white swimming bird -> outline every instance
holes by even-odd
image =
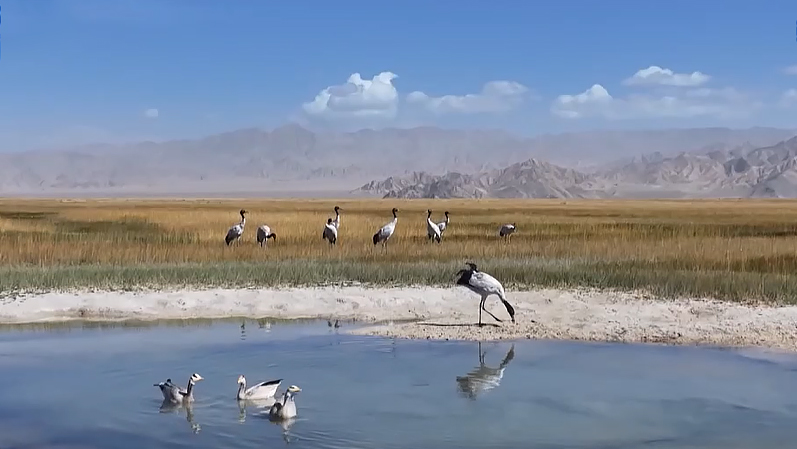
[[[512,323],[515,323],[515,311],[511,304],[507,301],[505,291],[501,283],[492,276],[484,272],[478,271],[476,264],[470,262],[466,262],[470,269],[462,269],[457,274],[459,277],[456,283],[467,288],[481,296],[479,311],[479,321],[478,325],[482,327],[482,311],[485,311],[497,321],[501,322],[503,321],[485,309],[485,300],[491,295],[497,295],[505,307],[511,318]]]
[[[229,228],[225,238],[225,242],[228,246],[234,241],[239,241],[243,233],[245,226],[246,219],[245,218],[246,210],[242,209],[238,212],[241,216],[241,221]]]
[[[444,213],[445,217],[445,220],[438,223],[437,224],[437,225],[440,230],[441,236],[447,228],[449,221],[449,211],[445,211]]]
[[[427,221],[426,219],[427,227],[427,234],[429,239],[434,239],[437,243],[441,243],[441,232],[437,224],[435,224],[431,219],[432,210],[428,209],[427,212]]]
[[[327,222],[324,229],[322,233],[322,239],[328,240],[331,245],[336,245],[338,230],[333,221],[332,218],[328,218]]]
[[[272,232],[269,226],[264,224],[257,228],[257,236],[256,234],[258,244],[262,247],[266,245],[268,238],[272,239],[276,242],[277,237],[276,233]]]
[[[500,227],[499,232],[499,236],[505,238],[510,239],[512,234],[516,231],[516,223],[513,223],[509,224],[505,224]]]
[[[194,400],[193,391],[195,384],[203,379],[199,374],[194,373],[190,376],[186,390],[172,383],[170,378],[165,381],[152,385],[159,387],[165,401],[174,404],[180,404],[186,402],[191,402]]]
[[[265,399],[274,397],[278,388],[281,383],[282,379],[277,379],[258,383],[248,388],[246,386],[246,380],[243,374],[238,377],[238,384],[237,399],[241,400],[250,399]]]
[[[390,222],[386,224],[382,227],[373,235],[372,239],[374,246],[381,242],[385,248],[389,238],[393,235],[397,221],[397,215],[398,209],[394,207],[392,210],[393,218]]]
[[[505,369],[514,357],[514,343],[511,347],[500,364],[497,368],[489,367],[485,365],[485,354],[482,350],[481,346],[481,342],[478,342],[479,358],[479,366],[470,371],[464,376],[457,376],[456,379],[460,392],[470,399],[475,399],[478,395],[498,387],[503,376]]]
[[[270,419],[277,420],[284,420],[294,418],[297,414],[295,399],[295,394],[302,391],[298,386],[291,385],[284,393],[281,399],[271,406],[269,413]]]
[[[336,216],[334,220],[332,222],[335,228],[339,230],[340,222],[340,213],[339,213],[342,209],[338,207],[340,206],[335,206],[334,209]]]

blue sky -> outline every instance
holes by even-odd
[[[189,138],[251,126],[271,128],[294,120],[312,128],[349,130],[366,127],[436,125],[451,127],[503,128],[526,135],[574,130],[703,126],[797,126],[797,89],[797,61],[797,1],[700,1],[512,1],[288,2],[225,0],[0,0],[2,15],[0,26],[0,151],[65,146],[96,141]],[[357,72],[364,81],[346,82]]]

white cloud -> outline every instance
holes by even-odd
[[[305,113],[311,116],[326,118],[346,118],[356,117],[389,118],[395,117],[398,103],[398,93],[391,81],[399,77],[392,72],[386,71],[375,76],[370,80],[364,80],[359,73],[352,74],[345,84],[327,87],[317,94],[314,100],[303,104],[303,109]]]
[[[785,68],[784,71],[785,74],[792,75],[797,75],[797,64]]]
[[[651,66],[647,68],[638,70],[633,76],[623,81],[623,84],[631,86],[634,85],[658,85],[682,87],[693,87],[702,85],[709,81],[711,77],[701,72],[697,71],[687,74],[676,73],[671,70],[657,66]]]
[[[144,115],[146,118],[150,118],[154,119],[159,117],[159,113],[158,109],[152,108],[151,108],[144,111]]]
[[[789,107],[797,105],[797,89],[792,88],[785,91],[781,96],[780,105],[784,107]]]
[[[470,113],[501,112],[510,111],[522,103],[529,91],[528,87],[513,81],[497,80],[488,82],[484,85],[480,93],[476,94],[456,95],[446,95],[438,97],[432,97],[421,91],[415,91],[408,94],[406,98],[408,103],[420,105],[437,114],[452,113]]]
[[[760,107],[760,103],[754,101],[744,94],[732,88],[717,89],[705,88],[688,89],[684,91],[660,93],[635,94],[622,98],[613,97],[601,84],[596,84],[578,95],[562,95],[555,99],[551,107],[551,112],[560,117],[571,119],[597,117],[614,120],[641,118],[684,118],[707,117],[727,118],[747,116]]]

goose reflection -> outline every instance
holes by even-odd
[[[270,408],[277,400],[273,397],[260,399],[239,399],[237,400],[239,411],[239,422],[244,424],[247,414],[247,409],[254,409],[258,415],[268,416],[268,412]]]
[[[193,433],[198,434],[202,427],[197,423],[196,423],[193,411],[193,404],[189,402],[179,404],[175,404],[168,400],[163,400],[159,410],[162,413],[178,413],[185,411],[187,421],[191,427]]]
[[[503,376],[505,369],[514,357],[514,344],[513,344],[500,364],[496,369],[485,365],[485,352],[482,351],[481,342],[478,342],[479,360],[479,365],[465,375],[456,377],[459,392],[464,396],[470,399],[474,400],[481,394],[498,387]]]
[[[271,420],[272,423],[281,427],[283,439],[287,444],[291,442],[290,434],[289,431],[291,427],[296,423],[297,418],[290,418],[282,420]]]

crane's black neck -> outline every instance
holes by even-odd
[[[469,270],[462,270],[459,272],[460,276],[456,283],[459,285],[469,285],[470,280],[473,274],[473,270],[467,269]]]

